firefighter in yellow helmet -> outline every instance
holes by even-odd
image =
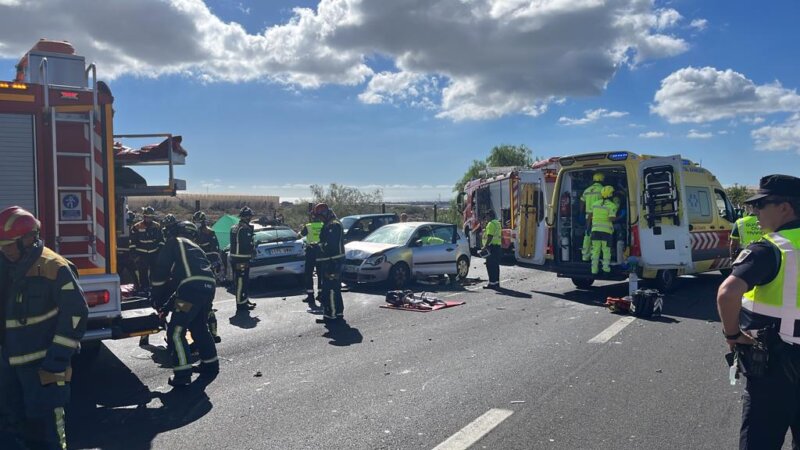
[[[604,186],[601,190],[601,199],[594,203],[590,211],[589,218],[587,222],[591,223],[591,274],[598,274],[599,270],[599,265],[602,253],[602,270],[607,273],[610,272],[611,250],[610,245],[612,241],[613,233],[613,223],[616,219],[618,207],[612,199],[615,189],[611,186]]]
[[[603,183],[605,179],[605,175],[601,172],[597,172],[593,174],[593,184],[586,188],[580,198],[581,204],[581,212],[585,214],[586,222],[586,230],[582,245],[582,257],[583,261],[590,261],[590,246],[591,238],[590,236],[591,230],[588,219],[595,203],[601,201],[601,190],[604,188]]]

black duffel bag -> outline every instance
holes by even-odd
[[[663,296],[658,290],[652,289],[640,289],[635,291],[631,297],[631,303],[630,310],[633,315],[637,317],[646,318],[656,317],[661,315],[663,304]]]

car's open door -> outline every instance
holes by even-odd
[[[679,155],[666,157],[645,159],[639,165],[638,173],[639,229],[642,265],[653,269],[665,269],[688,268],[692,267],[691,243],[688,212],[683,195],[685,191],[682,178],[683,162]]]

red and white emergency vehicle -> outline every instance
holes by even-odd
[[[89,306],[89,325],[84,341],[121,338],[158,332],[158,322],[151,309],[139,309],[147,303],[143,301],[123,302],[117,268],[117,237],[126,232],[124,203],[129,195],[173,195],[183,182],[172,177],[176,157],[171,151],[159,160],[151,155],[142,162],[131,158],[116,162],[114,153],[113,97],[107,85],[96,79],[95,64],[87,65],[83,56],[76,55],[70,43],[41,40],[20,60],[15,81],[0,82],[0,209],[16,204],[34,213],[42,222],[41,236],[46,245],[70,260],[77,266],[81,285]],[[169,186],[147,186],[128,181],[118,182],[117,177],[131,180],[129,166],[140,164],[166,164],[169,168]]]

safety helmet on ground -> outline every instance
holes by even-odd
[[[198,234],[198,230],[197,226],[193,223],[189,221],[183,221],[176,224],[176,235],[182,237],[188,238],[192,240],[196,238]]]
[[[41,225],[40,221],[28,211],[18,206],[13,206],[0,211],[0,246],[4,246],[10,244],[23,237],[37,234],[40,229]]]
[[[601,195],[604,199],[612,197],[614,193],[614,189],[613,186],[604,186],[601,190]]]
[[[202,223],[206,221],[206,217],[205,213],[201,211],[198,211],[193,214],[192,221],[196,223]]]
[[[154,217],[156,213],[154,208],[150,206],[142,207],[142,211],[143,217],[148,218],[152,218]]]
[[[242,218],[248,217],[251,218],[254,216],[252,209],[247,206],[245,206],[240,210],[239,217]]]
[[[593,174],[593,181],[596,182],[602,182],[605,180],[605,176],[604,173],[600,172],[597,172]]]

